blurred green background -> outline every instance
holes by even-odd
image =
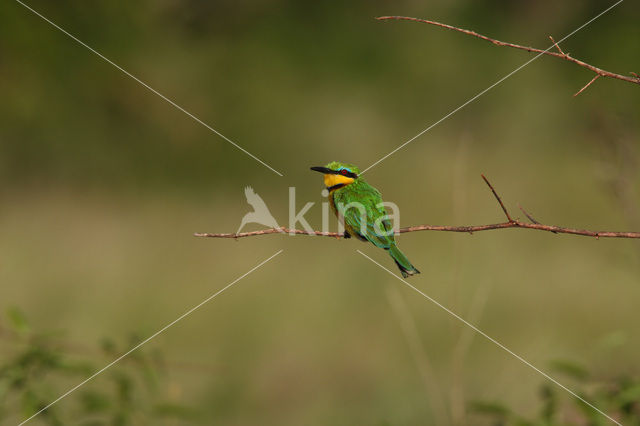
[[[161,351],[169,366],[159,391],[168,402],[193,406],[199,415],[174,424],[366,425],[483,424],[468,407],[475,400],[498,400],[524,416],[534,414],[543,377],[480,336],[355,252],[358,248],[387,267],[394,266],[385,253],[357,241],[274,235],[237,240],[195,239],[193,232],[233,232],[249,210],[242,188],[250,184],[262,197],[282,226],[288,223],[288,187],[296,186],[299,209],[307,201],[317,202],[306,217],[319,230],[322,180],[308,169],[336,159],[366,167],[526,61],[532,56],[420,23],[374,21],[378,15],[406,15],[442,21],[503,40],[543,48],[566,35],[613,3],[608,1],[363,1],[341,2],[163,0],[131,2],[29,0],[29,5],[284,174],[279,177],[12,0],[0,6],[0,309],[20,308],[36,330],[55,330],[63,340],[97,347],[106,336],[123,343],[131,334],[145,338],[280,249],[285,252],[152,341],[145,348]],[[479,176],[485,172],[515,216],[519,202],[541,222],[589,229],[640,230],[639,164],[640,88],[625,82],[602,78],[578,97],[571,96],[594,76],[573,64],[544,56],[366,173],[367,180],[401,208],[401,224],[478,224],[502,221],[502,213]],[[604,240],[513,230],[465,235],[426,232],[401,235],[400,246],[422,273],[410,282],[545,371],[554,360],[565,359],[587,366],[596,377],[639,376],[640,243],[628,240]],[[562,44],[563,50],[594,65],[623,74],[640,70],[640,4],[627,0]],[[89,374],[65,381],[43,374],[51,400]],[[61,418],[80,422],[72,395],[55,406]],[[0,339],[0,363],[20,350],[13,341]],[[85,386],[97,391],[110,385],[106,373]],[[97,368],[115,358],[97,354],[89,357]],[[14,424],[25,412],[9,410],[5,421]],[[142,415],[136,424],[155,424]]]

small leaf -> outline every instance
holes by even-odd
[[[597,426],[602,425],[608,424],[605,418],[597,411],[593,409],[593,407],[587,404],[582,400],[577,398],[573,398],[574,403],[581,411],[585,417],[589,419],[589,425]],[[591,399],[591,403],[598,407],[604,406],[603,401],[599,401]],[[588,397],[585,395],[578,395],[586,401]]]
[[[503,405],[495,402],[477,401],[472,401],[470,404],[470,409],[473,411],[484,414],[491,415],[499,416],[505,418],[512,414],[511,410]]]
[[[628,342],[629,338],[628,334],[625,331],[619,330],[608,334],[597,341],[597,346],[604,350],[610,350],[622,347],[624,345]]]
[[[128,405],[132,400],[134,383],[130,376],[122,372],[117,372],[112,375],[113,380],[115,381],[117,394],[119,402],[123,404]]]
[[[195,410],[189,407],[183,405],[172,403],[159,403],[154,408],[154,415],[158,417],[170,417],[177,418],[185,420],[195,418],[197,414]]]
[[[623,390],[617,397],[618,401],[622,404],[636,403],[640,401],[640,384],[635,384]]]
[[[28,322],[25,315],[19,308],[15,307],[9,307],[7,310],[6,315],[12,330],[19,334],[23,335],[29,333],[30,329]]]
[[[589,373],[587,369],[577,363],[571,361],[563,360],[555,360],[550,363],[551,369],[564,374],[578,380],[585,380],[589,377]]]
[[[80,396],[80,400],[83,407],[84,411],[88,413],[103,412],[109,408],[111,404],[108,397],[103,394],[99,392],[93,391],[84,391]]]
[[[90,375],[96,371],[95,367],[91,363],[84,361],[77,361],[63,360],[58,367],[59,370],[69,374],[70,375],[77,375],[86,376]]]

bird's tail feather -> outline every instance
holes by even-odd
[[[388,250],[389,253],[397,265],[400,270],[403,277],[406,278],[413,275],[421,273],[411,263],[407,257],[393,244]]]

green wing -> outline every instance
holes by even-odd
[[[358,182],[358,184],[353,184],[343,190],[336,191],[334,198],[337,210],[344,218],[345,224],[357,232],[363,237],[378,247],[387,249],[394,244],[393,234],[389,235],[380,235],[378,232],[390,231],[392,228],[391,223],[384,208],[380,203],[382,203],[382,199],[380,194],[376,189],[365,182]],[[356,202],[362,204],[366,213],[366,223],[364,227],[361,226],[362,219],[360,210],[355,207],[344,209],[348,204]],[[374,224],[378,221],[379,230],[377,233]]]

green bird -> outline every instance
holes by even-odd
[[[323,167],[311,167],[311,170],[323,173],[325,186],[329,193],[329,200],[333,211],[345,227],[345,238],[355,237],[363,241],[368,241],[381,248],[385,249],[394,260],[401,272],[404,278],[420,273],[411,263],[407,257],[399,250],[394,239],[394,234],[391,223],[388,217],[379,191],[357,175],[361,172],[355,165],[337,162],[332,162]]]

